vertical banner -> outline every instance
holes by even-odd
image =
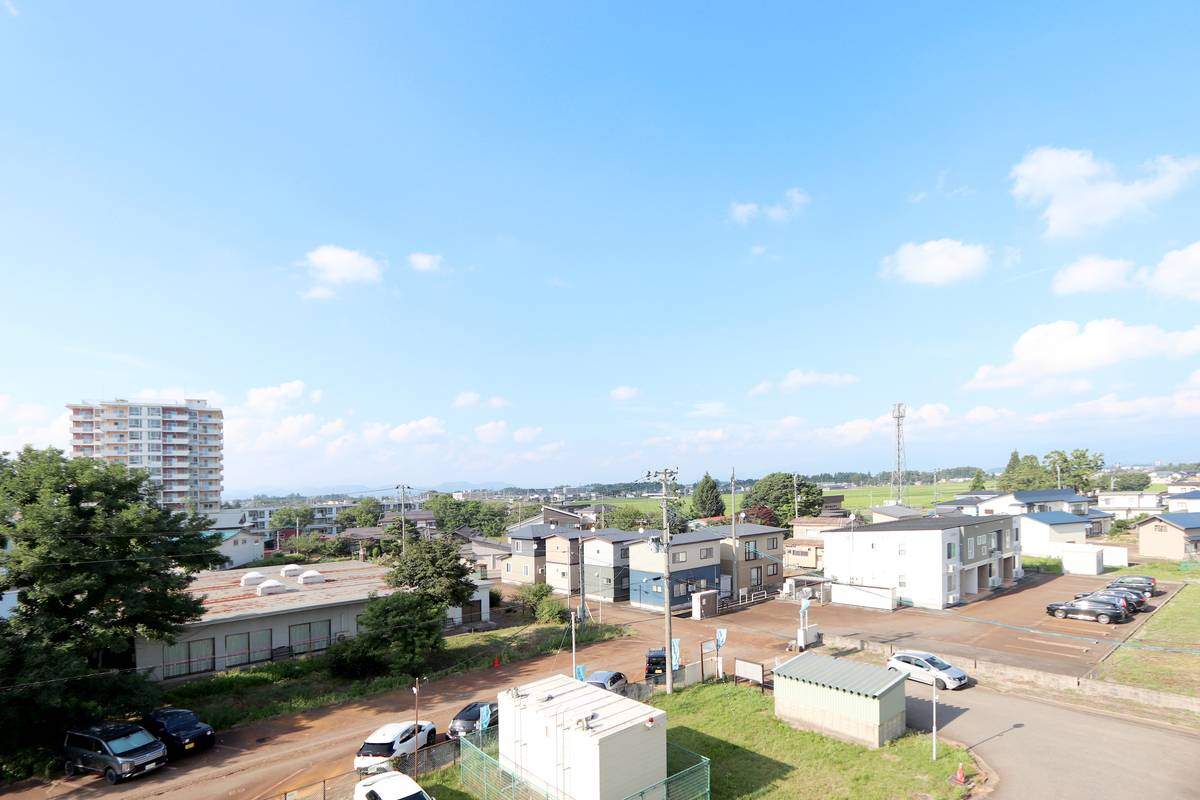
[[[586,664],[578,664],[575,669],[575,678],[580,681],[584,681],[586,673]]]
[[[490,704],[485,704],[480,707],[480,715],[479,719],[478,730],[486,730],[489,726],[491,719],[491,709]]]
[[[671,662],[673,671],[680,669],[680,639],[671,639]]]
[[[725,646],[727,629],[716,629],[716,642],[718,648]]]

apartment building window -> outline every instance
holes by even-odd
[[[652,583],[652,591],[656,593],[662,593],[662,588],[660,583]]]
[[[330,643],[331,633],[331,620],[325,620],[308,623],[289,625],[289,643],[294,654],[314,652],[326,649]]]
[[[767,568],[767,576],[774,576],[778,575],[779,571],[779,563],[770,563]]]
[[[506,562],[505,565],[505,572],[507,573],[511,573],[512,571],[512,565],[510,562]]]
[[[522,575],[526,577],[528,577],[530,573],[529,572],[529,566],[527,565],[523,565],[522,568]]]
[[[906,552],[905,543],[902,541],[898,543],[898,556],[905,556]]]
[[[762,567],[753,567],[750,571],[750,586],[754,587],[762,585]]]
[[[129,446],[129,450],[131,453],[136,452],[142,452],[142,445],[139,443],[131,443]]]
[[[128,410],[129,416],[140,416],[142,412],[141,407],[131,406]]]
[[[755,543],[747,541],[744,546],[744,560],[748,561],[757,560],[758,556],[758,552]]]
[[[969,561],[974,559],[974,538],[967,538],[966,542],[967,548],[966,554],[967,556],[967,560]]]
[[[153,440],[161,440],[161,432],[157,431],[149,431],[148,434],[148,439]]]
[[[947,560],[951,560],[955,558],[956,552],[956,542],[946,542],[946,556]]]
[[[151,407],[146,409],[148,415],[153,417],[154,416],[161,416],[161,408]]]
[[[140,465],[142,462],[142,456],[131,456],[129,459],[129,463],[132,465]]]
[[[519,541],[513,541],[513,552],[518,553],[522,552],[522,543]]]
[[[132,441],[141,440],[143,434],[139,431],[131,431],[129,434],[129,439]]]
[[[774,550],[778,548],[778,537],[771,537],[768,541],[768,549]]]
[[[623,547],[620,549],[620,553],[619,557],[622,559],[627,559],[629,556],[629,547]]]
[[[151,442],[148,446],[149,452],[162,452],[162,443],[157,443]]]
[[[258,631],[236,634],[228,634],[225,638],[225,667],[270,660],[272,648],[272,629],[263,629]]]
[[[129,421],[129,428],[142,428],[142,420],[139,418],[131,418]]]
[[[898,575],[898,587],[902,589],[907,588],[906,575]]]
[[[687,551],[677,551],[672,553],[672,563],[685,563],[687,560]]]
[[[1012,531],[1005,531],[1004,536],[1004,543],[1005,549],[1011,548],[1011,543]]]
[[[686,583],[679,582],[681,583],[675,583],[672,588],[672,594],[676,597],[682,597],[688,595],[688,587]]]
[[[162,459],[161,455],[149,455],[148,458],[149,463],[161,463]]]
[[[1019,529],[1015,528],[1014,528],[1013,532],[1014,542],[1018,542],[1018,544],[1020,540],[1019,535]]]
[[[213,671],[215,667],[214,658],[214,638],[204,639],[178,643],[164,646],[163,669],[164,677],[168,678],[204,672]]]
[[[714,553],[714,549],[712,547],[700,548],[700,558],[705,559],[712,558]]]

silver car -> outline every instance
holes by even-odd
[[[64,771],[68,777],[84,771],[102,775],[108,783],[114,784],[126,778],[159,768],[167,762],[167,747],[139,725],[121,722],[99,724],[67,732],[64,745],[65,756]]]
[[[962,670],[949,664],[930,653],[918,651],[902,651],[893,655],[886,664],[888,669],[906,674],[909,679],[937,686],[938,689],[955,689],[968,685],[969,676]]]

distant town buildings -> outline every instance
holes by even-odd
[[[160,486],[159,501],[165,508],[176,510],[216,511],[220,508],[223,476],[223,413],[203,400],[193,399],[171,402],[133,402],[119,400],[68,404],[71,414],[71,454],[76,457],[87,457],[146,470]]]

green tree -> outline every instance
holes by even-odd
[[[1021,464],[1021,458],[1017,450],[1013,450],[1007,463],[998,481],[998,487],[1001,492],[1009,493],[1015,490],[1016,476]]]
[[[432,654],[442,649],[444,642],[445,605],[430,593],[400,590],[384,596],[373,597],[366,605],[359,620],[359,634],[356,638],[367,651],[382,654],[393,672],[411,674]]]
[[[606,513],[606,524],[610,527],[630,531],[635,531],[641,528],[656,529],[661,527],[661,512],[649,512],[633,505],[620,505],[612,511]]]
[[[1053,450],[1044,457],[1044,466],[1048,473],[1054,477],[1055,486],[1060,479],[1062,487],[1070,487],[1081,493],[1087,492],[1094,486],[1095,476],[1104,469],[1104,456],[1100,453],[1091,453],[1086,449],[1073,449],[1069,455],[1061,450]]]
[[[352,506],[343,509],[338,512],[335,519],[336,525],[339,530],[344,530],[357,527],[374,527],[378,525],[383,515],[383,504],[375,497],[365,497],[360,499]]]
[[[459,607],[465,605],[476,591],[475,582],[471,579],[472,567],[462,560],[459,543],[454,538],[446,536],[436,536],[431,538],[408,537],[403,547],[393,543],[394,565],[388,581],[395,586],[408,588],[415,592],[429,596],[446,607]]]
[[[742,507],[748,509],[756,505],[763,505],[771,509],[779,520],[788,520],[795,516],[798,497],[799,516],[818,516],[823,506],[823,493],[820,487],[806,479],[798,479],[793,485],[794,477],[792,473],[774,472],[760,478],[741,500]]]
[[[1044,467],[1036,455],[1031,454],[1022,457],[1014,476],[1014,491],[1054,488],[1056,485],[1054,475]]]
[[[1114,483],[1116,489],[1122,491],[1144,491],[1151,483],[1150,477],[1147,473],[1138,471],[1122,471],[1116,475]]]
[[[725,515],[725,505],[717,482],[707,471],[702,479],[696,485],[691,501],[693,515],[697,518],[719,517]]]
[[[269,526],[272,531],[277,531],[283,528],[294,528],[300,533],[314,522],[314,513],[312,508],[308,506],[289,506],[277,509],[270,515]]]
[[[985,476],[982,469],[976,469],[973,475],[969,487],[969,491],[981,491],[985,489]]]

